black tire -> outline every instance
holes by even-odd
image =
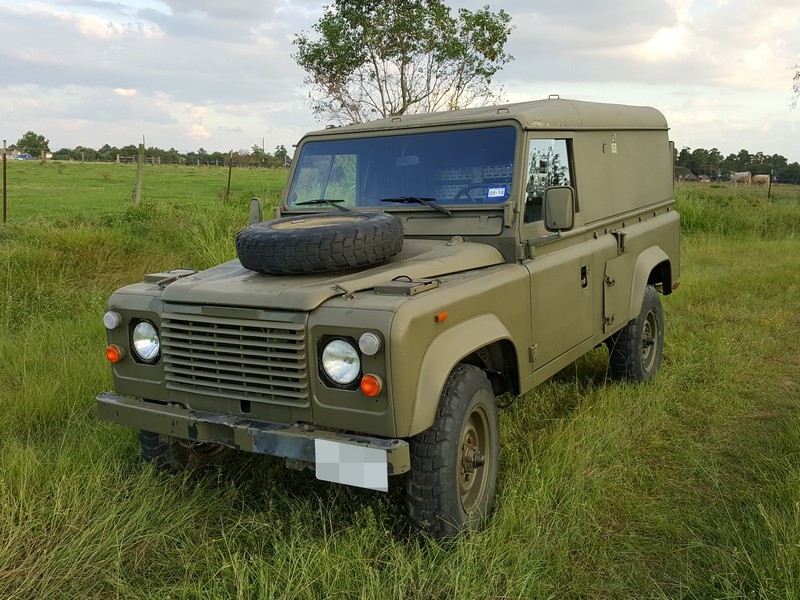
[[[139,437],[141,448],[141,456],[144,461],[152,463],[160,470],[175,473],[188,469],[202,467],[212,464],[219,464],[232,452],[231,448],[212,443],[194,443],[147,431],[139,431]]]
[[[617,333],[613,334],[606,342],[609,348],[610,371],[613,378],[635,382],[644,382],[652,380],[658,371],[661,363],[664,343],[664,326],[663,313],[659,295],[655,287],[647,285],[640,314]]]
[[[236,249],[239,260],[245,268],[265,274],[297,274],[330,272],[367,266],[385,261],[401,251],[403,242],[403,229],[401,220],[392,214],[380,212],[352,212],[337,214],[317,214],[300,217],[288,217],[255,224],[239,232],[236,237]]]
[[[411,469],[406,481],[406,501],[409,518],[414,526],[438,539],[450,537],[465,531],[476,531],[482,529],[492,511],[495,496],[499,457],[499,434],[496,402],[490,383],[482,370],[472,365],[460,364],[450,374],[439,404],[435,421],[431,428],[410,439]]]

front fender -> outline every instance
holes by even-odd
[[[452,370],[463,358],[484,347],[500,340],[512,338],[505,326],[495,314],[483,314],[464,321],[440,334],[432,341],[424,355],[417,383],[414,407],[407,436],[413,436],[427,429],[433,424],[438,404],[448,376]]]

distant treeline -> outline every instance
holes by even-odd
[[[182,153],[172,148],[165,150],[155,147],[149,147],[144,150],[145,162],[163,164],[211,165],[227,165],[230,159],[234,165],[269,167],[282,167],[290,165],[291,159],[284,145],[278,145],[273,154],[256,145],[252,149],[227,152],[208,152],[202,148],[192,152]],[[52,152],[52,160],[88,162],[136,162],[138,154],[138,146],[130,145],[119,148],[107,144],[98,149],[79,146],[73,149],[63,148]]]
[[[754,174],[766,174],[771,175],[774,181],[780,183],[800,183],[800,163],[796,162],[791,163],[783,156],[776,154],[770,156],[760,152],[753,154],[743,149],[737,154],[730,154],[725,158],[716,147],[709,150],[699,148],[693,150],[685,146],[679,151],[675,151],[675,167],[687,169],[696,176],[707,176],[714,181],[729,181],[731,173],[748,171]]]
[[[751,153],[744,149],[724,157],[717,148],[708,149],[683,147],[680,151],[675,150],[675,169],[687,169],[695,176],[707,176],[713,181],[729,181],[731,173],[748,171],[754,174],[769,174],[776,183],[800,183],[800,162],[789,163],[785,157],[778,154],[767,155],[762,152]],[[171,148],[167,150],[155,147],[145,148],[147,163],[201,165],[227,165],[229,161],[238,166],[285,167],[291,163],[291,157],[283,145],[278,145],[273,153],[268,152],[255,144],[252,148],[229,152],[209,152],[204,149],[183,153]],[[107,144],[98,149],[79,146],[73,149],[63,148],[52,153],[52,159],[88,162],[135,162],[138,152],[138,146],[130,145],[119,148]]]

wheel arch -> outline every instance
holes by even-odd
[[[639,254],[636,261],[631,288],[629,310],[628,314],[632,316],[638,315],[640,311],[645,287],[649,285],[653,285],[661,289],[665,295],[672,293],[672,269],[669,257],[663,249],[657,246],[651,246]]]
[[[464,321],[442,333],[433,340],[424,354],[416,388],[414,405],[407,435],[412,436],[430,427],[434,420],[439,401],[448,377],[458,363],[472,364],[485,371],[496,395],[507,392],[517,395],[519,391],[519,379],[517,353],[509,331],[495,314],[483,314]]]

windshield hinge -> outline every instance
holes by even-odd
[[[355,291],[349,291],[345,288],[338,284],[334,284],[329,287],[333,290],[338,290],[343,292],[343,298],[348,299],[352,299],[355,295]]]
[[[505,227],[509,228],[513,226],[518,210],[515,203],[512,201],[507,201],[504,205],[504,214],[503,218]]]

